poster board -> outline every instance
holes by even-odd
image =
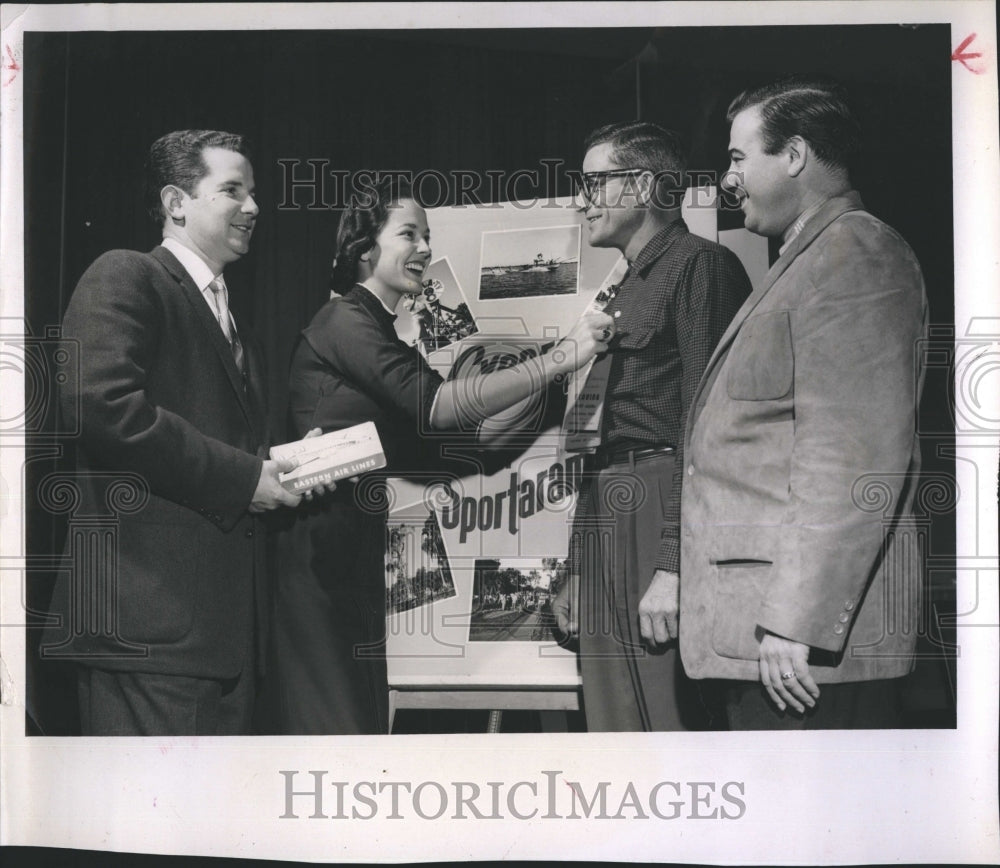
[[[471,472],[447,486],[410,479],[393,479],[388,531],[394,550],[387,557],[387,656],[391,687],[516,688],[569,688],[578,684],[576,653],[557,643],[549,603],[566,576],[566,558],[576,490],[583,471],[583,454],[565,452],[559,422],[540,428],[536,422],[545,409],[540,400],[523,402],[500,416],[524,432],[511,464],[475,471],[476,455],[469,455]],[[590,247],[578,199],[562,197],[545,200],[507,202],[485,207],[434,208],[428,211],[433,257],[427,276],[440,282],[440,301],[448,311],[466,304],[477,331],[444,346],[422,335],[416,316],[400,304],[396,326],[399,337],[420,347],[434,367],[446,378],[477,347],[533,351],[564,336],[602,288],[620,277],[625,263],[616,249]],[[681,210],[690,231],[716,241],[716,196],[713,188],[689,188]],[[574,383],[561,383],[572,403]],[[489,464],[488,449],[479,458]]]
[[[171,738],[121,739],[25,737],[23,438],[9,431],[33,406],[20,406],[24,375],[13,365],[4,369],[3,517],[2,650],[0,726],[0,840],[4,845],[110,851],[101,865],[161,864],[159,859],[120,853],[175,853],[260,859],[367,862],[500,858],[732,864],[996,863],[1000,857],[997,817],[997,428],[1000,421],[996,384],[1000,314],[997,292],[997,67],[995,5],[984,0],[862,3],[488,4],[457,16],[452,4],[298,4],[4,7],[3,149],[2,305],[4,318],[24,317],[22,172],[32,133],[23,123],[25,69],[38,59],[25,52],[25,33],[44,31],[126,31],[130,40],[161,30],[231,33],[240,30],[407,28],[597,28],[735,28],[751,51],[759,35],[788,30],[787,49],[801,44],[801,29],[820,28],[824,41],[859,65],[867,58],[844,29],[942,27],[951,34],[941,53],[954,106],[902,131],[918,140],[930,128],[947,129],[955,160],[933,167],[955,182],[955,221],[921,213],[946,241],[954,238],[955,326],[936,342],[955,366],[937,370],[954,387],[958,485],[961,495],[956,511],[959,666],[957,728],[904,731],[648,733],[628,736],[575,733],[342,738]],[[899,59],[892,48],[867,56],[890,79]],[[108,141],[106,114],[96,113],[91,124],[97,142]],[[325,785],[325,813],[313,812],[312,785]],[[692,41],[721,69],[730,58],[712,53],[701,38]],[[246,55],[244,68],[272,68],[265,55]],[[660,793],[665,812],[649,814],[649,797]],[[227,92],[240,86],[240,74],[226,67]],[[108,111],[134,112],[135,105],[109,104]],[[723,789],[740,800],[719,804]],[[890,142],[905,164],[907,148]],[[287,92],[280,75],[268,86]],[[585,92],[593,79],[581,75],[579,86]],[[77,69],[98,58],[81,56]]]

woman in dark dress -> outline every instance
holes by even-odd
[[[324,305],[300,337],[293,354],[290,376],[290,416],[295,440],[317,427],[325,433],[370,420],[375,423],[387,457],[386,475],[402,475],[421,468],[420,449],[425,431],[454,429],[504,410],[606,349],[614,325],[609,316],[592,311],[584,315],[565,340],[575,342],[576,352],[549,353],[514,367],[470,380],[444,381],[415,350],[397,339],[393,311],[403,296],[421,293],[423,275],[431,256],[426,214],[407,190],[383,184],[369,207],[353,206],[344,213],[338,232],[331,288],[340,295]],[[300,508],[293,526],[279,536],[276,554],[275,593],[268,681],[270,731],[288,734],[370,734],[387,732],[388,700],[385,654],[385,499],[367,476],[357,484],[342,482],[336,491]],[[464,405],[462,395],[475,395],[475,409]]]

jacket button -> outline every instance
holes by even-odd
[[[847,623],[849,620],[849,615],[845,613],[841,613],[843,614],[840,614],[838,620],[842,623]]]
[[[839,635],[843,634],[845,628],[842,624],[838,624],[834,626],[833,631],[835,634]]]
[[[845,602],[844,607],[846,611],[851,611],[855,608],[855,603],[852,599]]]
[[[250,528],[246,530],[244,534],[246,538],[252,538],[254,535],[254,529]]]
[[[693,476],[695,471],[694,465],[692,464],[688,466],[687,472],[689,476]]]

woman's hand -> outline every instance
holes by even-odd
[[[607,342],[614,336],[614,320],[607,314],[591,309],[584,313],[566,337],[541,356],[527,358],[512,367],[470,377],[446,381],[438,391],[431,422],[438,429],[461,428],[498,414],[522,400],[545,389],[549,384],[583,366],[598,353],[607,351]]]
[[[555,360],[555,353],[563,352],[569,354],[567,371],[577,370],[582,367],[595,356],[607,350],[609,341],[613,338],[615,331],[615,323],[613,318],[607,314],[594,308],[588,308],[573,327],[567,337],[558,343],[551,352]]]

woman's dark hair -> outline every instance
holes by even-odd
[[[398,204],[401,200],[415,199],[408,181],[392,176],[377,179],[375,184],[355,193],[350,204],[341,216],[336,236],[336,249],[330,280],[330,288],[334,293],[343,294],[357,282],[360,257],[374,247],[378,235],[387,222],[390,208]]]

